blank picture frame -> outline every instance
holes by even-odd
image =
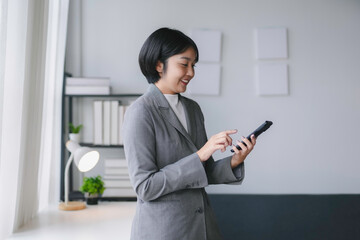
[[[255,74],[257,86],[257,94],[261,96],[282,95],[289,95],[288,78],[288,65],[285,63],[261,63],[256,66],[255,70]]]
[[[198,48],[200,57],[199,61],[204,62],[220,62],[221,58],[221,50],[222,32],[217,30],[192,30],[191,33],[191,37],[196,44]]]
[[[191,94],[192,95],[219,95],[220,93],[220,85],[221,71],[221,67],[219,63],[197,63],[196,65],[195,72],[195,76],[190,82],[187,88],[187,93]]]
[[[272,28],[259,28],[255,29],[255,36],[256,54],[256,58],[260,60],[263,59],[287,59],[288,57],[287,31],[287,29],[283,27],[274,27]]]

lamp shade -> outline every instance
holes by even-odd
[[[99,159],[99,152],[86,147],[81,147],[81,148],[77,150],[74,154],[74,161],[78,168],[80,172],[86,172],[94,168],[97,163]]]
[[[77,143],[72,141],[68,141],[66,144],[67,149],[72,153],[74,154],[74,161],[78,169],[82,172],[86,172],[92,169],[96,165],[99,160],[100,156],[99,152],[91,149],[87,147],[82,147]]]

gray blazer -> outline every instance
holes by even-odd
[[[171,108],[167,100],[161,92],[154,84],[150,84],[147,92],[135,101],[126,111],[123,129],[125,155],[128,162],[129,172],[131,182],[138,196],[136,213],[133,221],[131,239],[136,240],[161,240],[182,239],[191,240],[214,239],[222,239],[220,231],[218,227],[206,193],[204,189],[208,184],[241,183],[244,175],[244,169],[243,164],[238,167],[242,176],[235,176],[230,164],[231,156],[227,157],[216,162],[211,158],[203,164],[196,153],[207,141],[204,125],[204,117],[198,104],[194,101],[179,95],[179,99],[183,104],[186,116],[188,133],[184,128]]]

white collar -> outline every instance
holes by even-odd
[[[178,94],[164,94],[165,98],[167,99],[170,104],[171,105],[175,106],[177,105],[179,101],[179,97]]]

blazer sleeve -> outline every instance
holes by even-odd
[[[207,177],[203,166],[196,152],[179,160],[160,169],[156,163],[156,155],[162,153],[156,153],[156,149],[155,142],[156,136],[154,124],[149,110],[141,104],[134,104],[126,111],[123,128],[124,146],[125,155],[128,162],[129,173],[131,182],[138,197],[144,201],[151,201],[169,193],[188,188],[201,188],[208,185]]]
[[[232,156],[230,156],[216,161],[211,157],[210,159],[206,161],[206,165],[205,167],[209,185],[210,184],[241,184],[245,176],[244,163],[240,164],[239,166],[234,169],[231,168],[231,160]]]
[[[205,163],[205,169],[207,176],[209,184],[241,184],[245,176],[245,172],[244,163],[241,164],[237,167],[233,169],[231,167],[231,161],[232,155],[216,161],[211,157]],[[200,105],[196,104],[201,122],[201,128],[203,139],[202,138],[203,145],[208,141],[205,128],[204,117],[201,110]]]

